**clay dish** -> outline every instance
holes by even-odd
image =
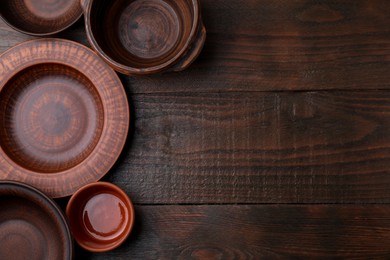
[[[8,179],[25,182],[43,191],[51,197],[61,197],[70,195],[86,184],[96,181],[106,174],[118,158],[126,140],[129,122],[129,110],[126,95],[117,74],[91,50],[77,43],[65,40],[53,39],[38,39],[21,44],[5,52],[0,58],[0,179]]]
[[[1,259],[14,259],[47,260],[53,259],[64,260],[71,260],[73,256],[73,244],[70,230],[65,217],[56,204],[41,192],[27,185],[15,182],[1,181],[0,186],[0,253]]]
[[[20,32],[36,36],[44,36],[54,34],[64,30],[73,24],[82,16],[83,12],[79,0],[2,0],[0,3],[0,15],[7,24],[16,30],[20,31]]]
[[[66,211],[72,233],[79,245],[85,249],[94,252],[103,252],[111,250],[117,247],[124,242],[130,233],[134,223],[134,209],[132,204],[125,192],[113,184],[106,182],[96,182],[83,187],[72,196],[67,206]]]
[[[198,56],[204,44],[206,32],[201,19],[199,2],[195,0],[101,0],[95,1],[89,0],[83,2],[87,35],[92,46],[104,60],[119,72],[129,75],[139,75],[150,74],[165,71],[178,71],[187,68]]]

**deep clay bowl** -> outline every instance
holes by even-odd
[[[66,29],[78,20],[82,16],[83,11],[79,0],[0,0],[0,15],[7,24],[20,32],[36,36],[43,36],[55,34]]]
[[[118,158],[126,140],[129,122],[129,111],[126,94],[116,73],[92,51],[81,45],[67,40],[51,39],[38,39],[21,44],[7,51],[0,58],[0,179],[9,179],[25,182],[40,189],[52,197],[68,196],[85,184],[96,181],[106,174]]]
[[[134,209],[132,204],[125,192],[115,185],[107,182],[97,182],[86,185],[76,192],[70,199],[66,209],[66,213],[68,218],[71,230],[78,244],[85,249],[94,252],[103,252],[111,250],[122,244],[126,239],[130,233],[134,223]]]
[[[14,259],[47,260],[53,259],[64,260],[71,260],[73,256],[73,242],[68,224],[64,215],[57,205],[44,194],[38,190],[30,186],[21,183],[5,181],[0,181],[0,259]]]
[[[198,56],[204,44],[206,33],[200,14],[199,0],[98,0],[83,0],[87,36],[92,46],[116,71],[129,75],[137,75],[150,74],[169,70],[178,71],[187,68]]]

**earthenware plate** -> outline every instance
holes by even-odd
[[[36,187],[52,197],[61,197],[71,195],[82,186],[98,180],[109,171],[117,159],[126,141],[129,123],[129,110],[126,95],[120,80],[114,71],[91,50],[75,42],[57,39],[39,39],[17,45],[0,56],[0,180],[12,180],[21,181]]]
[[[59,259],[70,260],[73,256],[73,243],[70,231],[66,220],[63,214],[56,204],[40,191],[27,185],[21,183],[0,181],[0,253],[1,259],[19,259],[40,260]]]

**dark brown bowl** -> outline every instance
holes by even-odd
[[[150,74],[169,70],[176,71],[185,69],[194,61],[202,49],[207,34],[201,20],[199,4],[198,0],[102,0],[95,1],[91,0],[84,0],[85,21],[88,38],[93,48],[117,71],[129,75],[137,75]]]
[[[21,183],[5,181],[0,181],[0,259],[11,259],[48,260],[52,259],[61,260],[70,260],[73,256],[73,243],[70,230],[65,217],[56,204],[40,191],[30,186]]]
[[[107,182],[96,182],[83,187],[72,196],[67,206],[66,211],[72,233],[80,246],[87,250],[94,252],[102,252],[111,250],[122,244],[126,239],[130,233],[134,223],[134,209],[132,204],[125,192],[115,185]]]
[[[20,32],[36,36],[43,36],[55,34],[66,29],[78,20],[82,16],[83,12],[79,0],[2,0],[0,3],[0,15],[7,24]]]
[[[126,141],[129,123],[129,110],[126,95],[117,74],[93,52],[84,46],[67,40],[51,39],[40,39],[27,42],[10,49],[0,57],[0,179],[9,179],[26,182],[40,189],[52,197],[61,197],[70,195],[85,184],[96,181],[106,174],[117,159]]]

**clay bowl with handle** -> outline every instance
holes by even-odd
[[[36,36],[44,36],[56,34],[64,30],[73,24],[82,16],[83,12],[79,0],[0,0],[0,15],[5,22],[14,29],[24,33]]]
[[[114,70],[109,66],[90,49],[80,44],[71,41],[58,39],[36,39],[13,47],[0,56],[0,180],[13,180],[27,183],[40,189],[51,197],[64,197],[72,194],[82,186],[98,180],[106,174],[117,160],[126,142],[129,124],[129,110],[127,97],[121,82]]]
[[[180,71],[185,69],[195,60],[202,50],[207,35],[201,17],[199,0],[81,0],[84,11],[86,30],[90,44],[103,59],[118,72],[129,75],[145,75],[168,71]]]

